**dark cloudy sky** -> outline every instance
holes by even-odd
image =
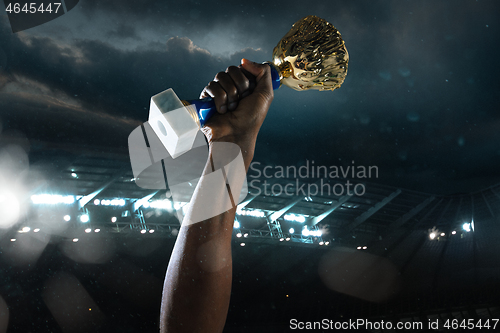
[[[272,49],[295,21],[311,13],[324,18],[340,29],[350,55],[349,72],[343,87],[333,92],[296,92],[284,87],[275,93],[275,100],[259,136],[255,161],[282,166],[299,165],[314,160],[316,165],[364,165],[378,165],[381,177],[371,181],[438,194],[475,191],[500,182],[500,67],[498,63],[500,8],[498,1],[289,1],[283,2],[245,1],[81,1],[75,8],[61,17],[38,27],[12,34],[2,4],[0,13],[0,131],[4,137],[15,134],[27,136],[34,150],[39,141],[73,145],[126,147],[129,132],[147,119],[150,96],[172,87],[181,98],[195,98],[216,73],[246,57],[256,61],[270,60]]]

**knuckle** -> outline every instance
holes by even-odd
[[[245,80],[242,84],[242,88],[241,86],[242,91],[245,91],[249,89],[250,87],[251,86],[249,81],[247,80]]]
[[[227,98],[227,94],[222,88],[221,90],[218,94],[218,96],[222,104]]]
[[[215,77],[215,80],[219,80],[227,75],[225,72],[218,72]]]
[[[234,86],[229,89],[231,91],[228,91],[228,94],[232,96],[237,96],[238,94],[238,89]]]

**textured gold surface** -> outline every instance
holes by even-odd
[[[340,33],[336,28],[325,20],[312,15],[304,18],[295,23],[287,34],[280,41],[273,51],[273,64],[278,68],[280,73],[281,83],[299,91],[311,89],[322,90],[333,90],[339,88],[344,81],[347,71],[349,57]]]

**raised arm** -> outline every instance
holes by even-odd
[[[231,246],[231,238],[237,202],[230,199],[232,193],[238,197],[247,171],[253,158],[257,135],[264,120],[273,97],[270,70],[268,65],[256,64],[244,59],[239,67],[230,67],[224,72],[218,73],[202,92],[201,97],[214,97],[218,113],[212,116],[203,129],[209,143],[209,159],[205,167],[204,176],[200,179],[181,227],[168,266],[163,290],[159,332],[168,333],[222,332],[228,312],[231,289],[232,271]],[[226,145],[218,143],[230,143],[238,145],[241,150],[245,170],[241,173],[235,173],[230,186],[223,182],[215,186],[213,180],[208,176],[215,171],[218,157]],[[198,222],[196,216],[202,216],[206,209],[215,210],[219,207],[232,207],[221,214]],[[225,191],[230,193],[229,202]],[[208,199],[210,207],[206,206]]]

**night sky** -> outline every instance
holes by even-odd
[[[5,12],[0,15],[0,118],[4,136],[14,132],[26,136],[32,146],[38,141],[81,145],[126,147],[129,132],[147,119],[150,96],[171,87],[182,98],[195,98],[216,73],[246,57],[255,61],[270,61],[272,49],[295,21],[311,13],[324,18],[340,29],[350,55],[349,71],[344,86],[333,92],[297,92],[285,87],[276,92],[273,104],[259,136],[255,160],[267,165],[298,166],[314,161],[316,165],[358,165],[379,167],[379,178],[370,181],[438,194],[475,191],[500,182],[500,131],[498,66],[500,6],[497,1],[461,1],[457,2],[413,1],[327,1],[315,2],[289,1],[285,3],[169,1],[147,1],[139,3],[130,1],[81,1],[76,8],[56,20],[16,34],[11,32]]]

